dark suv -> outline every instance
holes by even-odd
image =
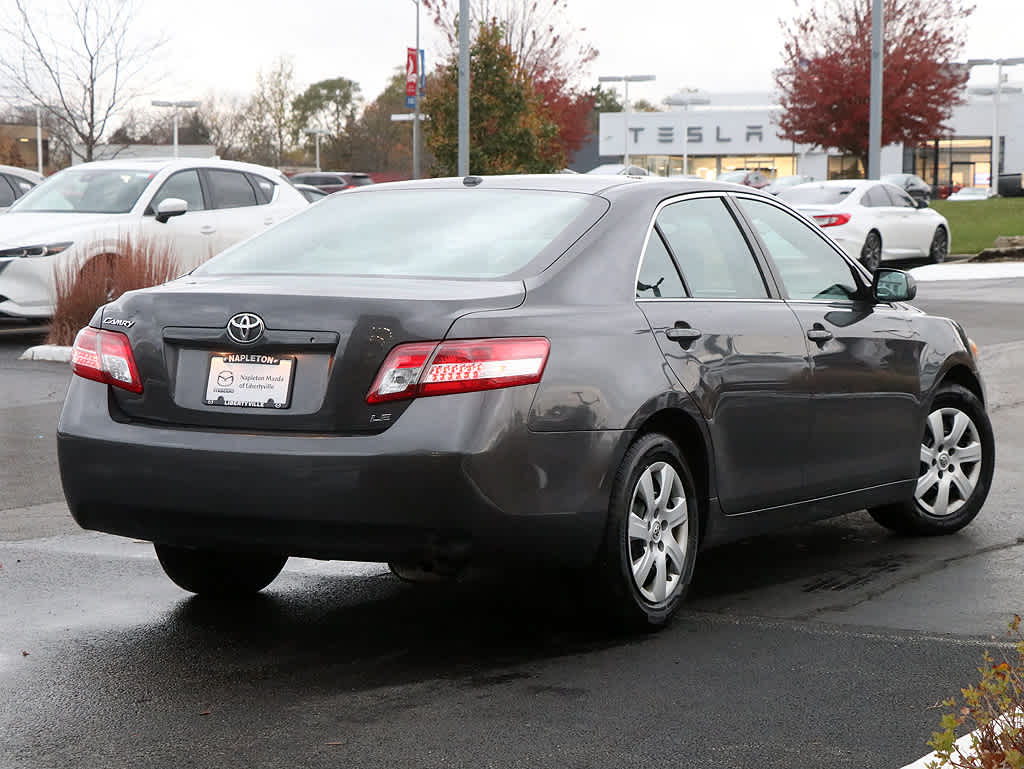
[[[373,184],[371,177],[367,173],[345,172],[309,172],[297,174],[291,177],[291,181],[296,184],[305,184],[314,186],[329,194],[335,192],[355,187]]]

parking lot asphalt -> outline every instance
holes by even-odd
[[[411,586],[398,582],[379,564],[325,563],[294,559],[265,595],[232,606],[191,598],[164,579],[149,544],[77,530],[62,503],[52,435],[69,373],[63,365],[16,360],[30,339],[0,337],[0,655],[0,769],[30,767],[617,767],[653,763],[682,767],[901,767],[922,755],[941,715],[934,705],[972,680],[983,649],[1003,646],[1006,622],[1024,607],[1024,514],[1021,510],[1024,468],[1024,329],[1019,325],[1024,279],[992,285],[933,283],[920,286],[919,307],[962,320],[981,348],[999,454],[992,493],[979,519],[957,536],[923,540],[895,537],[859,513],[703,553],[688,607],[667,631],[643,638],[613,636],[595,622],[565,575],[538,574],[523,582],[483,574],[454,585]]]

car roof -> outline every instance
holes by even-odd
[[[151,170],[154,174],[164,170],[174,170],[201,167],[206,168],[245,171],[267,175],[281,176],[281,172],[271,167],[216,158],[185,158],[161,157],[133,158],[127,157],[120,159],[103,160],[87,162],[71,166],[70,170],[95,168]]]
[[[611,191],[626,193],[632,189],[642,189],[657,194],[671,195],[697,191],[723,190],[749,193],[753,191],[750,187],[735,184],[694,179],[673,179],[655,176],[643,176],[553,173],[549,174],[479,176],[464,177],[471,182],[467,184],[463,177],[453,177],[382,183],[346,191],[340,194],[374,194],[396,189],[436,188],[441,189],[474,188],[513,189],[583,193],[595,195]]]
[[[44,177],[35,171],[14,166],[4,165],[0,165],[0,172],[8,173],[37,183],[43,180]]]

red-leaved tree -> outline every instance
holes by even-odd
[[[871,3],[866,0],[820,0],[790,21],[780,21],[784,34],[784,66],[775,73],[782,109],[779,124],[781,137],[794,142],[835,149],[859,158],[866,170],[869,139],[871,42]],[[967,70],[954,64],[964,46],[966,21],[974,9],[962,0],[884,0],[882,144],[917,146],[949,131],[945,124],[955,105],[962,103]]]
[[[530,81],[534,90],[541,98],[543,115],[558,126],[558,140],[567,161],[582,147],[590,130],[590,117],[594,104],[593,96],[579,87],[578,80],[598,54],[596,49],[577,37],[587,30],[573,25],[568,13],[568,0],[471,0],[470,6],[474,35],[479,28],[478,24],[488,24],[495,20],[501,25],[504,43],[515,57],[519,69]],[[444,34],[451,50],[457,51],[457,24],[458,0],[422,0],[435,24]]]

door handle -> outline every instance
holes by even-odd
[[[263,220],[264,225],[272,225],[274,221],[272,217],[268,217]]]
[[[204,225],[199,228],[199,233],[206,235],[212,234],[216,232],[216,228],[211,225]]]
[[[826,329],[820,327],[816,327],[807,331],[807,338],[820,344],[830,340],[833,338],[833,334]]]
[[[670,328],[665,331],[666,337],[670,340],[682,343],[692,342],[702,336],[702,331],[687,327],[677,327]]]

